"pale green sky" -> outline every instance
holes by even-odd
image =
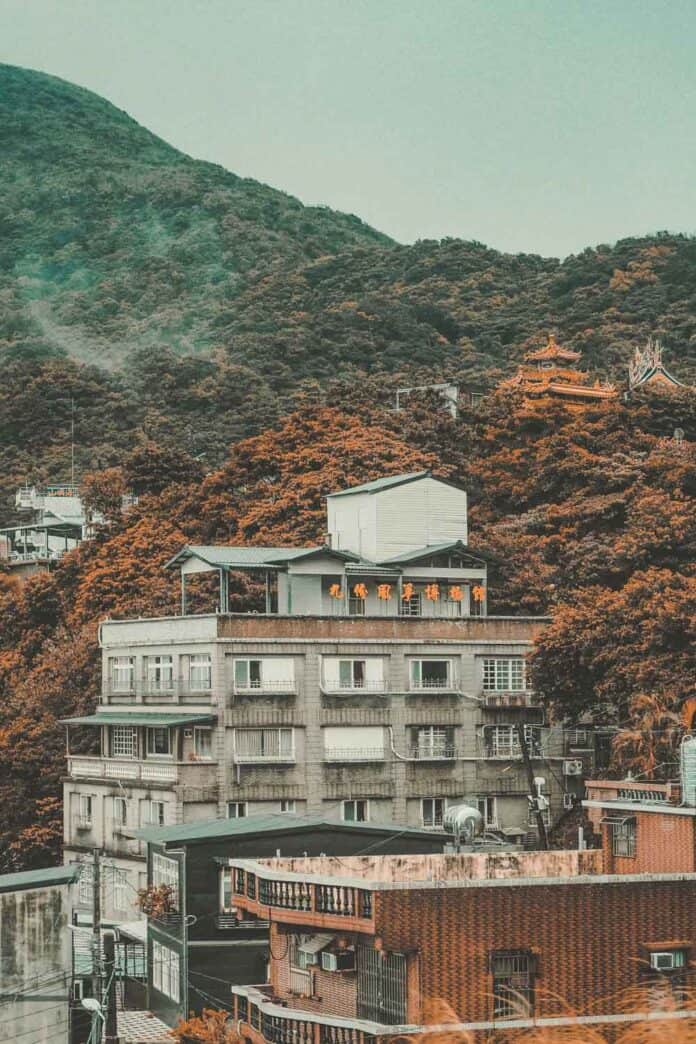
[[[479,239],[500,249],[565,255],[589,245],[662,229],[696,233],[696,0],[247,0],[0,0],[0,60],[50,72],[100,93],[180,149],[291,192],[303,200],[353,212],[401,241],[448,236]]]

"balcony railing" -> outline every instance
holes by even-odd
[[[269,680],[263,679],[256,681],[249,682],[245,684],[233,683],[232,690],[232,695],[255,694],[263,694],[268,695],[279,694],[296,693],[297,687],[294,678],[287,678],[283,679]]]
[[[518,735],[514,731],[508,736],[488,736],[484,733],[480,748],[483,757],[489,759],[515,760],[522,757],[522,753]],[[539,758],[544,756],[543,746],[540,735],[536,734],[527,736],[528,751],[531,758]]]
[[[326,748],[324,752],[324,761],[333,763],[346,762],[366,762],[383,761],[386,755],[386,751],[384,747],[378,748]]]
[[[412,760],[421,761],[431,761],[454,760],[457,758],[458,754],[457,748],[451,744],[444,744],[432,743],[434,744],[421,745],[411,748],[407,756]]]
[[[234,754],[234,761],[238,764],[294,764],[296,760],[295,751],[293,749],[286,751],[267,751],[263,752],[243,751],[236,750]]]
[[[484,701],[484,705],[488,708],[534,707],[539,705],[539,698],[533,691],[484,691],[483,695]]]
[[[108,680],[103,686],[103,702],[122,703],[136,702],[155,703],[175,703],[179,702],[206,703],[211,702],[213,685],[197,685],[187,681],[177,680],[154,682],[147,680],[135,680],[131,683],[114,684]]]
[[[373,693],[382,694],[388,692],[388,683],[386,679],[381,679],[357,681],[352,681],[349,683],[343,683],[336,679],[323,680],[322,686],[322,690],[325,694],[334,695],[346,695],[366,693]]]
[[[152,782],[163,782],[175,784],[178,780],[180,771],[187,766],[177,763],[169,763],[145,762],[82,756],[68,758],[68,774],[74,778],[98,778]]]
[[[77,815],[74,819],[74,826],[77,831],[90,831],[93,826],[93,821],[91,816],[85,815]]]
[[[418,680],[411,678],[409,687],[410,691],[418,692],[429,691],[452,691],[456,688],[452,679],[448,677],[446,678],[434,678],[430,679],[426,678]]]
[[[347,885],[324,884],[300,879],[266,877],[246,868],[237,866],[232,869],[234,894],[232,902],[244,908],[252,904],[255,910],[261,911],[265,908],[273,908],[296,912],[302,915],[301,919],[309,924],[314,922],[325,923],[326,919],[339,923],[347,917],[371,922],[373,915],[373,898],[370,890]]]
[[[356,1019],[350,1020],[288,1007],[274,1000],[268,987],[254,987],[232,986],[232,1012],[235,1022],[247,1026],[253,1039],[271,1044],[377,1044],[382,1027],[364,1020]]]

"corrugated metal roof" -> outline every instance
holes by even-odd
[[[431,555],[441,553],[452,550],[458,551],[473,558],[475,557],[464,543],[460,540],[433,545],[429,545],[410,551],[404,552],[391,558],[384,560],[383,564],[388,565],[395,563],[406,562],[422,558]]]
[[[0,875],[0,893],[71,883],[77,880],[81,871],[81,866],[72,864],[55,867],[38,869],[29,871]]]
[[[359,493],[374,493],[419,479],[432,476],[429,470],[384,477],[344,490],[329,494],[333,497],[342,496]]]
[[[286,561],[320,549],[316,547],[293,548],[285,547],[239,547],[223,545],[186,545],[165,565],[170,566],[193,557],[200,559],[213,567],[244,568],[262,567],[271,564]]]
[[[334,829],[372,834],[428,837],[442,839],[443,845],[446,837],[442,832],[408,827],[393,823],[351,822],[323,817],[312,817],[293,814],[275,813],[228,819],[214,819],[173,826],[148,828],[134,831],[132,836],[146,841],[167,844],[188,843],[223,838],[245,837],[260,834],[272,834],[321,829]]]
[[[184,713],[123,711],[121,712],[98,712],[89,716],[61,719],[61,724],[73,724],[97,726],[105,725],[164,726],[174,726],[216,721],[215,715],[208,713]]]

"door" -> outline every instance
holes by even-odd
[[[365,946],[358,946],[357,961],[358,978],[357,987],[358,1017],[388,1025],[401,1025],[406,1023],[407,1012],[406,1003],[406,959],[404,955],[395,953],[388,954]]]

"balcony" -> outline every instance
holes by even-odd
[[[69,756],[68,761],[68,775],[75,779],[83,778],[140,782],[144,784],[159,783],[174,785],[185,783],[195,786],[198,776],[204,777],[201,781],[201,786],[215,777],[215,763],[210,761],[202,762],[165,762],[112,759],[83,756],[77,757]]]
[[[529,690],[524,691],[484,691],[483,696],[484,706],[489,709],[502,708],[512,708],[516,707],[525,708],[539,707],[540,703],[538,696],[533,692]]]
[[[327,748],[324,752],[324,761],[328,763],[357,762],[381,762],[385,760],[386,755],[386,751],[384,747],[377,748]]]
[[[270,921],[272,909],[282,909],[285,922],[338,930],[350,930],[372,932],[374,928],[372,891],[352,886],[310,881],[300,874],[282,875],[266,869],[262,875],[244,863],[232,863],[231,868],[233,887],[232,905]]]
[[[408,688],[408,694],[431,695],[459,693],[459,688],[452,678],[437,678],[416,680],[411,677]]]
[[[295,695],[297,691],[297,686],[294,678],[287,678],[283,679],[276,679],[252,681],[246,684],[233,683],[231,690],[232,696],[241,695],[264,695],[268,696],[277,695]]]
[[[299,1009],[288,1008],[282,1003],[274,1001],[270,987],[248,987],[232,985],[232,1012],[235,1023],[240,1027],[241,1034],[256,1044],[378,1044],[380,1039],[395,1036],[403,1027],[387,1027],[361,1019],[345,1019]]]
[[[347,683],[342,683],[336,679],[330,679],[322,681],[321,690],[325,695],[338,696],[365,695],[386,695],[389,689],[389,685],[386,679],[354,681]]]
[[[85,815],[76,815],[73,820],[74,828],[77,832],[88,832],[92,830],[93,826],[93,821],[91,816]]]
[[[518,734],[513,728],[508,732],[488,730],[484,730],[484,734],[479,739],[479,748],[481,755],[484,759],[513,760],[521,759],[522,753]],[[545,757],[543,747],[541,730],[536,728],[527,732],[527,742],[529,754],[532,759]]]
[[[407,756],[409,760],[418,761],[439,761],[456,760],[459,754],[458,750],[451,744],[436,744],[420,745],[412,748],[408,751]]]
[[[169,682],[163,681],[157,684],[146,681],[135,681],[131,684],[114,685],[108,682],[103,685],[102,694],[102,703],[115,705],[137,703],[154,704],[209,704],[213,698],[213,685],[197,687],[188,681],[173,680]]]

